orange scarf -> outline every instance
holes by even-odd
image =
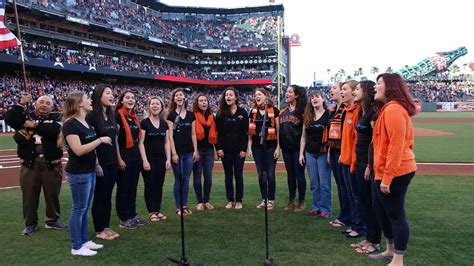
[[[274,109],[271,105],[267,110],[268,116],[269,119],[270,117],[271,125],[268,129],[267,136],[267,140],[275,140],[277,139],[275,127],[275,118]],[[256,123],[254,122],[256,119],[258,110],[255,108],[253,109],[252,110],[252,117],[251,122],[249,125],[249,129],[248,134],[251,135],[256,135]],[[264,109],[264,105],[262,105],[258,106],[259,109],[262,110]],[[262,122],[265,123],[265,121]]]
[[[204,139],[205,138],[205,134],[204,127],[209,128],[209,132],[208,141],[211,144],[216,144],[217,142],[217,131],[215,122],[212,114],[210,114],[207,118],[207,122],[206,119],[201,112],[194,112],[197,122],[196,124],[195,122],[195,128],[197,140],[200,141]]]
[[[126,137],[126,149],[134,147],[134,143],[130,127],[128,123],[126,118],[132,119],[134,122],[138,127],[138,135],[140,139],[141,134],[141,130],[137,115],[136,114],[133,110],[127,110],[127,109],[123,107],[119,109],[118,108],[118,112],[121,118],[121,119],[124,129]]]

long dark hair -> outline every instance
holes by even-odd
[[[91,115],[95,116],[97,120],[97,126],[96,130],[99,135],[101,135],[105,134],[105,126],[104,128],[105,121],[103,113],[103,107],[104,107],[101,102],[101,99],[104,93],[107,88],[112,89],[108,86],[104,85],[97,85],[94,90],[91,97],[93,110]],[[107,120],[111,122],[116,129],[116,125],[113,111],[112,106],[108,106],[105,111],[105,115],[107,118]]]
[[[229,117],[231,114],[230,106],[228,106],[226,101],[225,99],[225,95],[227,91],[233,91],[236,99],[235,102],[236,105],[239,106],[239,93],[237,89],[233,87],[227,87],[223,92],[220,98],[219,103],[219,108],[217,114],[217,116],[222,118],[227,117]]]
[[[392,101],[392,100],[396,101],[405,108],[410,116],[416,115],[416,106],[414,101],[411,95],[408,90],[408,87],[406,83],[400,75],[396,73],[383,73],[378,76],[376,80],[379,80],[379,78],[382,78],[385,84],[385,95],[387,102]]]
[[[304,112],[308,102],[308,98],[307,95],[306,90],[304,87],[297,85],[290,85],[289,87],[293,88],[293,90],[295,94],[295,96],[298,96],[295,109],[295,116],[296,116],[301,118]]]
[[[212,110],[211,110],[209,98],[206,94],[202,93],[199,93],[196,97],[193,104],[193,112],[201,112],[202,114],[202,110],[199,108],[199,104],[198,102],[200,97],[205,97],[208,103],[208,107],[207,108],[203,113],[204,117],[208,118],[207,117],[212,114]]]
[[[135,95],[132,91],[128,90],[127,90],[123,92],[119,97],[115,111],[118,112],[119,109],[123,107],[123,103],[122,102],[126,94],[129,93],[135,96]],[[136,106],[136,101],[135,104],[133,108],[134,110]]]
[[[374,102],[374,94],[375,94],[374,90],[375,82],[374,82],[370,80],[359,81],[359,85],[362,90],[362,97],[361,104],[360,102],[363,111],[366,112],[370,109]]]

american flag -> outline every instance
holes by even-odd
[[[18,40],[9,30],[5,25],[4,23],[5,13],[6,0],[0,0],[0,49],[2,49],[10,47],[19,45],[19,41]]]

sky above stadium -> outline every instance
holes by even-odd
[[[383,73],[390,65],[395,71],[406,65],[413,65],[437,52],[454,50],[462,46],[467,48],[468,54],[454,62],[463,70],[463,65],[474,61],[474,43],[472,10],[465,0],[441,0],[427,1],[405,0],[392,1],[382,0],[325,0],[321,1],[301,0],[275,0],[275,4],[283,4],[285,8],[285,35],[299,34],[302,45],[298,47],[293,47],[291,52],[292,76],[292,83],[306,86],[312,82],[315,72],[317,80],[328,80],[327,68],[333,73],[342,68],[349,76],[361,66],[367,78],[373,78],[370,69],[376,65]],[[171,5],[227,8],[252,6],[269,5],[269,0],[162,0],[162,2]]]

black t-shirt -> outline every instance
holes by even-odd
[[[142,120],[140,124],[142,130],[146,131],[145,135],[144,144],[146,155],[148,159],[153,158],[166,158],[165,147],[165,141],[168,128],[166,121],[160,119],[159,128],[156,128],[151,122],[150,118],[145,118],[147,119]]]
[[[139,126],[132,120],[125,118],[130,128],[132,137],[134,144],[134,146],[130,148],[126,148],[126,135],[124,127],[121,119],[120,114],[116,113],[116,121],[120,128],[118,137],[118,141],[119,149],[121,157],[124,161],[128,160],[129,161],[135,161],[140,160],[140,155],[138,146],[139,130]]]
[[[326,110],[320,118],[316,121],[313,120],[305,129],[306,136],[305,151],[312,154],[316,154],[321,153],[323,133],[326,129],[328,125],[330,116],[328,111]]]
[[[96,155],[94,150],[90,152],[81,156],[77,156],[68,145],[67,141],[65,141],[65,146],[67,150],[69,157],[68,161],[66,165],[65,171],[72,174],[81,174],[93,172],[95,171]],[[62,129],[65,140],[68,135],[78,135],[82,146],[97,139],[96,133],[93,127],[89,125],[89,129],[76,119],[73,118],[65,122]]]
[[[299,151],[303,125],[302,121],[302,117],[295,116],[294,111],[289,111],[291,109],[287,108],[282,111],[279,117],[280,127],[279,131],[280,145],[281,148],[286,150]]]
[[[252,136],[252,149],[256,148],[261,149],[263,149],[263,145],[260,144],[260,139],[259,135],[262,128],[263,122],[263,118],[264,116],[259,112],[261,111],[257,110],[256,118],[254,122],[255,122],[256,126],[256,134]],[[276,148],[277,144],[277,140],[266,140],[266,148]],[[279,115],[279,111],[277,107],[273,107],[274,113],[275,124],[274,126],[276,131],[276,119]],[[271,127],[271,120],[268,116],[265,122],[266,126],[266,135],[268,135],[268,128]],[[253,113],[251,113],[249,118],[253,119]]]
[[[372,108],[363,116],[361,111],[359,115],[359,120],[356,126],[357,135],[358,139],[357,138],[356,148],[355,152],[357,161],[367,163],[368,161],[368,153],[369,145],[372,140],[372,128],[370,123],[374,115],[374,111]]]
[[[225,117],[216,117],[216,124],[218,132],[218,142],[216,146],[217,151],[222,149],[225,153],[238,153],[242,151],[246,153],[248,140],[248,134],[249,118],[246,110],[238,106],[235,113]]]
[[[113,164],[117,164],[117,159],[116,146],[115,139],[117,135],[117,128],[114,121],[109,120],[105,121],[103,127],[99,128],[97,116],[98,114],[94,112],[89,112],[86,117],[88,124],[94,127],[98,137],[109,136],[112,140],[112,145],[104,144],[99,145],[96,149],[96,153],[98,158],[98,160],[101,166],[105,166]]]
[[[195,116],[193,112],[187,111],[184,119],[180,117],[175,123],[175,120],[178,115],[176,111],[171,111],[166,119],[174,123],[173,132],[173,137],[175,148],[177,153],[190,153],[194,152],[194,149],[192,141],[192,124],[195,120]]]
[[[210,127],[207,127],[203,126],[204,132],[204,137],[202,140],[198,140],[197,142],[197,146],[199,151],[204,151],[213,150],[214,146],[214,145],[209,143],[209,135]],[[196,122],[194,123],[199,123],[196,119]],[[215,118],[214,116],[214,120],[215,122]]]

